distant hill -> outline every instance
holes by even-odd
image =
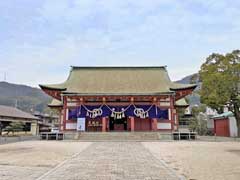
[[[51,100],[51,97],[47,96],[43,91],[37,88],[29,87],[31,86],[13,84],[6,82],[0,82],[0,105],[15,106],[17,103],[17,107],[22,110],[25,111],[29,112],[34,111],[44,112],[45,109],[46,111],[47,105]]]
[[[190,106],[199,105],[201,104],[200,100],[200,96],[199,93],[198,93],[201,88],[201,83],[199,79],[199,75],[200,74],[196,73],[185,77],[180,80],[176,81],[176,82],[185,84],[189,84],[194,83],[198,85],[197,87],[192,94],[192,95],[187,96],[187,100],[189,101]]]

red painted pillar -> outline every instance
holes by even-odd
[[[153,118],[152,121],[152,129],[153,131],[157,131],[157,118]]]
[[[63,112],[64,110],[63,115],[63,129],[65,132],[66,128],[66,122],[67,116],[66,118],[67,114],[67,111],[66,113],[67,109],[67,100],[65,96],[63,98]]]
[[[102,117],[102,132],[106,132],[106,117]]]
[[[130,117],[131,127],[131,131],[134,131],[135,129],[134,117]]]
[[[171,111],[170,109],[171,113],[170,115],[171,117],[171,130],[174,130],[174,126],[175,122],[174,117],[174,111],[173,113],[174,109],[174,98],[172,95],[170,98],[170,107]]]
[[[63,112],[62,114],[62,109],[58,109],[59,111],[59,130],[62,131],[63,129],[62,124],[63,124],[62,120]]]

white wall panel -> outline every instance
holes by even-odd
[[[66,129],[77,129],[77,123],[66,123]]]
[[[171,128],[171,123],[158,123],[157,126],[158,129],[163,129],[170,130]]]

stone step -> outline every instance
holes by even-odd
[[[86,141],[105,141],[103,140],[112,141],[110,140],[115,141],[129,140],[146,141],[167,140],[171,140],[172,138],[171,133],[150,132],[82,132],[78,133],[74,132],[72,133],[65,133],[65,139],[70,139]]]

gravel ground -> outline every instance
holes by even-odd
[[[206,180],[240,180],[240,142],[206,142],[182,141],[180,142],[143,142],[143,144],[146,148],[150,150],[155,157],[164,161],[167,165],[171,167],[181,175],[185,176],[187,179]]]
[[[74,142],[52,141],[26,141],[22,142],[8,144],[0,145],[0,180],[16,180],[20,179],[29,180],[35,179],[56,166],[63,161],[69,158],[75,154],[80,152],[91,144],[90,142],[84,142],[78,143]]]

